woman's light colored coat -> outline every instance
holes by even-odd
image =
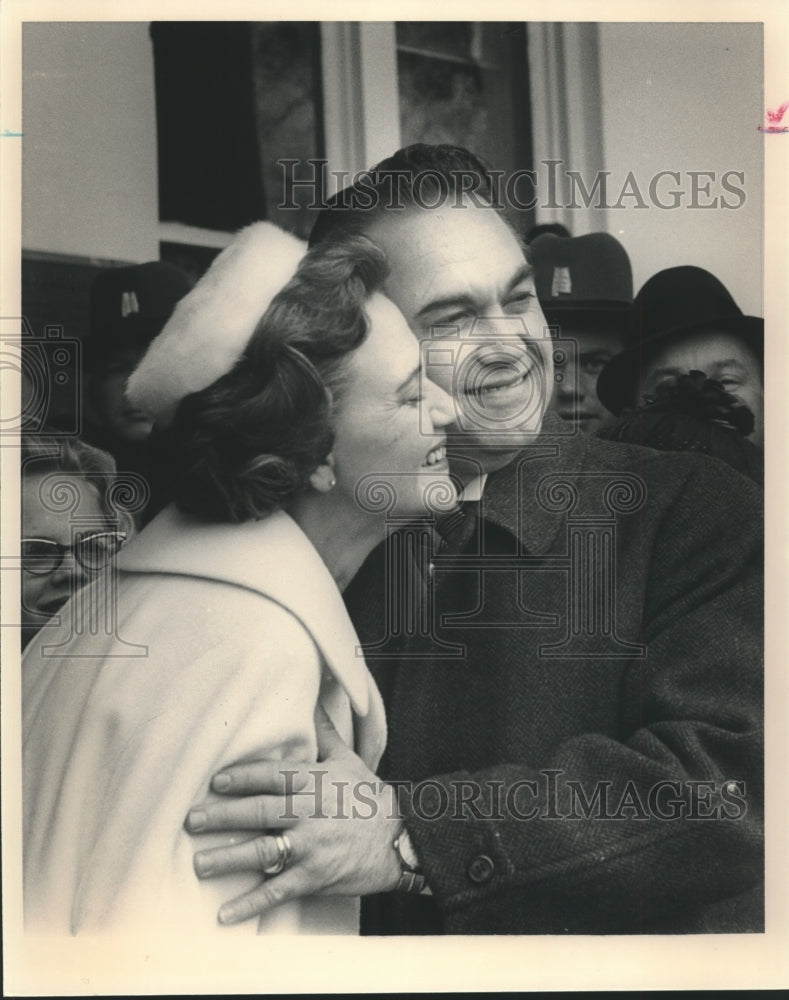
[[[153,933],[214,931],[222,935],[256,932],[357,933],[359,900],[331,897],[288,903],[268,916],[231,929],[218,927],[216,914],[221,903],[259,883],[254,873],[200,882],[193,872],[193,851],[232,840],[228,834],[190,837],[182,827],[190,806],[211,797],[209,778],[228,763],[266,757],[316,760],[315,707],[322,702],[342,737],[375,769],[385,744],[385,725],[380,695],[357,648],[358,641],[332,576],[304,534],[285,512],[241,525],[203,525],[169,507],[121,553],[116,565],[75,596],[60,614],[60,626],[43,628],[23,660],[25,928],[76,934],[122,927]]]

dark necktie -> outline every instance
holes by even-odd
[[[461,503],[449,513],[442,515],[436,520],[435,529],[439,537],[436,553],[442,555],[451,555],[461,553],[473,534],[476,526],[479,508],[479,501],[466,501]]]

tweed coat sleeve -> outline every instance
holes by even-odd
[[[629,637],[643,642],[646,655],[627,660],[618,676],[615,726],[607,731],[569,729],[538,754],[525,757],[520,749],[483,769],[451,771],[400,789],[401,806],[446,931],[458,933],[638,932],[653,928],[681,929],[683,914],[750,889],[759,882],[763,862],[762,785],[762,494],[719,462],[674,455],[645,459],[641,470],[649,495],[644,511],[620,532],[618,558],[627,621],[638,624]],[[497,806],[463,807],[475,788],[497,789]]]

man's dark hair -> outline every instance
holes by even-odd
[[[432,145],[418,143],[402,148],[359,176],[354,183],[335,194],[317,216],[310,237],[310,247],[330,237],[337,238],[362,233],[381,212],[401,212],[413,207],[428,208],[446,204],[460,205],[464,195],[477,204],[499,208],[496,187],[497,175],[478,157],[464,148],[448,144]]]
[[[560,223],[544,223],[532,226],[526,233],[524,237],[524,241],[527,245],[531,243],[540,236],[549,234],[564,238],[571,238],[571,233],[565,226]]]

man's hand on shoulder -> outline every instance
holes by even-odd
[[[342,740],[320,706],[316,712],[320,764],[285,760],[252,762],[227,768],[213,778],[212,790],[228,796],[228,800],[200,805],[191,809],[185,824],[188,833],[247,830],[258,832],[252,839],[230,846],[196,852],[194,859],[195,872],[202,879],[242,871],[262,872],[275,865],[281,854],[283,830],[290,850],[288,864],[279,874],[268,876],[258,888],[225,904],[219,912],[219,923],[232,924],[251,918],[289,900],[312,895],[360,895],[394,890],[402,870],[393,844],[403,828],[394,787],[382,782]]]

